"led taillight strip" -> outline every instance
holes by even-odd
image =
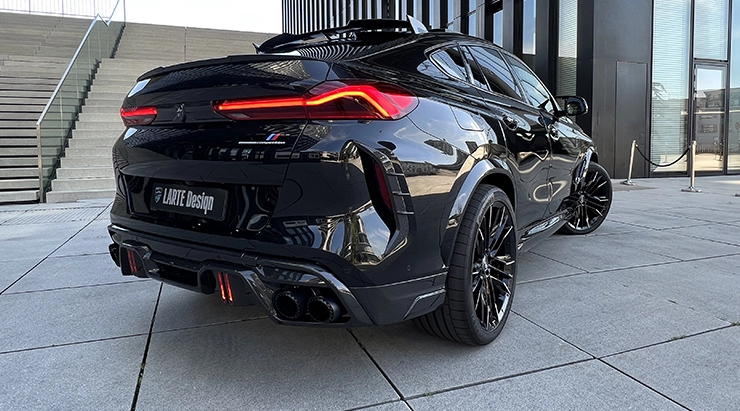
[[[237,120],[246,120],[274,118],[317,119],[397,119],[403,117],[414,109],[418,103],[417,98],[412,94],[395,86],[380,84],[365,84],[355,85],[334,81],[320,84],[308,93],[300,97],[265,99],[251,99],[229,100],[214,104],[214,110],[230,118]],[[369,107],[362,106],[357,101],[365,102]],[[343,99],[347,99],[346,104],[341,104]],[[274,112],[264,112],[273,108]]]
[[[147,125],[152,123],[158,114],[156,107],[147,106],[145,107],[130,107],[126,108],[122,107],[120,110],[120,114],[125,126]]]

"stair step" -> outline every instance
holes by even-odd
[[[22,203],[29,202],[33,202],[38,201],[38,189],[34,190],[14,191],[6,191],[0,192],[0,204]]]
[[[57,169],[57,177],[61,179],[97,178],[114,178],[114,171],[112,166],[107,167],[97,167],[61,168]],[[2,173],[2,169],[0,169],[0,173]],[[39,173],[35,170],[36,174]]]
[[[119,137],[122,134],[123,130],[114,130],[74,130],[72,133],[73,140],[78,139],[109,139],[113,141]],[[121,122],[121,128],[123,125]]]
[[[81,157],[81,158],[93,156],[104,156],[110,158],[112,154],[111,149],[112,145],[107,147],[105,146],[96,146],[73,148],[67,148],[65,151],[65,158],[70,158]]]
[[[0,157],[0,167],[38,167],[38,157]]]
[[[118,121],[98,122],[78,122],[76,125],[76,130],[117,130],[121,133],[125,128],[123,124],[119,119]]]
[[[51,191],[46,194],[46,203],[53,203],[74,202],[79,200],[90,199],[107,198],[111,199],[115,197],[115,189],[100,189],[96,190],[86,190],[64,191]]]
[[[91,190],[104,190],[106,189],[115,190],[115,180],[112,176],[108,178],[84,178],[66,179],[58,178],[52,181],[52,191]],[[35,181],[38,185],[38,180]]]
[[[106,138],[101,138],[77,139],[73,138],[69,140],[69,149],[82,150],[87,150],[91,148],[102,148],[106,149],[110,153],[115,140],[114,138],[104,139]]]
[[[61,168],[72,168],[95,167],[103,167],[112,165],[112,156],[110,153],[106,156],[90,156],[82,158],[72,158],[66,157],[61,159]]]
[[[36,178],[37,184],[38,186],[38,168],[28,167],[22,168],[0,168],[0,179],[7,178]]]
[[[37,178],[22,178],[4,179],[0,179],[0,190],[17,190],[32,189],[40,187],[39,186],[38,171],[37,174]]]

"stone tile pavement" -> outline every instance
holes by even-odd
[[[184,409],[315,410],[366,409],[380,411],[423,410],[646,409],[740,410],[740,196],[740,177],[704,177],[696,180],[702,194],[681,193],[688,179],[638,180],[638,187],[616,186],[614,205],[607,222],[593,234],[581,237],[553,236],[521,258],[513,313],[499,339],[487,347],[468,347],[433,338],[409,324],[345,330],[277,326],[257,307],[226,307],[214,296],[200,295],[151,281],[122,277],[107,255],[108,200],[0,207],[0,410],[54,409],[59,410],[180,410]]]

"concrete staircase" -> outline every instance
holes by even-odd
[[[152,68],[181,62],[228,55],[254,53],[252,42],[261,43],[273,35],[267,34],[127,23],[115,59],[103,59],[74,130],[60,167],[57,171],[57,179],[52,182],[52,189],[47,194],[47,202],[65,202],[93,198],[114,197],[115,187],[111,158],[111,146],[124,129],[119,112],[122,101],[133,85],[139,75]]]
[[[89,20],[8,13],[0,13],[0,204],[14,202],[29,202],[38,200],[38,176],[37,143],[35,123],[67,66],[89,24]]]

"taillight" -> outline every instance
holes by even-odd
[[[153,122],[157,115],[157,109],[154,107],[133,107],[125,108],[123,106],[120,110],[121,117],[125,126],[129,127],[130,126],[147,125]]]
[[[300,97],[284,98],[266,98],[227,100],[214,104],[214,110],[227,117],[236,120],[293,119],[332,120],[353,119],[391,120],[401,118],[415,109],[418,104],[417,98],[409,92],[399,87],[384,83],[348,83],[337,81],[329,81],[318,85]]]

